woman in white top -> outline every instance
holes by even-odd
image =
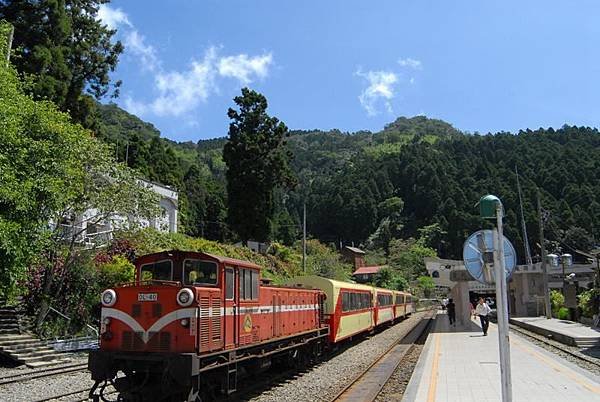
[[[489,325],[489,314],[492,310],[481,296],[475,309],[475,315],[479,316],[482,328],[483,334],[486,337]]]

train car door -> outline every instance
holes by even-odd
[[[277,337],[281,336],[281,313],[280,315],[281,307],[281,297],[277,292],[273,296],[273,303],[272,307],[273,315],[273,337]]]
[[[233,348],[237,346],[239,342],[237,318],[238,316],[239,296],[236,284],[237,282],[237,269],[227,266],[225,269],[225,298],[223,311],[225,332],[226,348]]]

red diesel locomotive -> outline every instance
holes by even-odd
[[[405,296],[395,298],[406,305],[394,305],[393,291],[364,286],[364,297],[355,297],[327,284],[335,281],[320,278],[310,283],[300,281],[289,287],[272,286],[261,283],[259,266],[249,262],[197,252],[169,251],[142,256],[136,260],[136,282],[105,290],[101,295],[102,309],[101,315],[100,348],[90,353],[88,365],[95,383],[89,395],[94,401],[105,400],[103,393],[106,386],[112,383],[122,401],[199,401],[220,393],[231,393],[236,390],[238,375],[263,370],[278,361],[293,363],[309,359],[321,353],[322,348],[364,331],[371,330],[382,322],[381,317],[390,322],[403,315],[410,313],[411,299]],[[378,300],[386,303],[379,315]]]

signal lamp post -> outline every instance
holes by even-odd
[[[496,297],[497,316],[499,341],[499,351],[501,375],[502,402],[512,402],[512,388],[510,358],[510,348],[508,326],[508,315],[505,258],[504,251],[505,243],[503,233],[503,220],[504,211],[502,203],[499,198],[493,195],[486,195],[480,199],[479,204],[481,217],[491,219],[495,218],[497,226],[493,233],[494,253],[494,262]]]
[[[551,266],[555,268],[562,264],[562,290],[563,296],[565,293],[566,278],[565,273],[565,266],[572,266],[572,255],[567,253],[559,255],[552,253],[547,255],[548,262]]]

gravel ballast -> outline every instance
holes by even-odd
[[[332,358],[313,367],[308,371],[297,377],[263,392],[260,396],[249,399],[253,402],[286,402],[317,401],[328,401],[332,398],[361,372],[380,356],[393,344],[403,338],[426,313],[417,313],[402,322],[366,339],[355,346],[351,347]]]
[[[89,389],[93,384],[90,378],[90,373],[86,370],[79,372],[74,372],[57,375],[8,384],[0,385],[0,400],[9,402],[18,401],[27,401],[29,402],[79,390],[87,387]],[[8,376],[33,374],[37,372],[41,372],[49,367],[37,369],[31,369],[24,366],[16,367],[0,367],[0,378]],[[87,353],[79,353],[71,356],[69,365],[87,362]]]

